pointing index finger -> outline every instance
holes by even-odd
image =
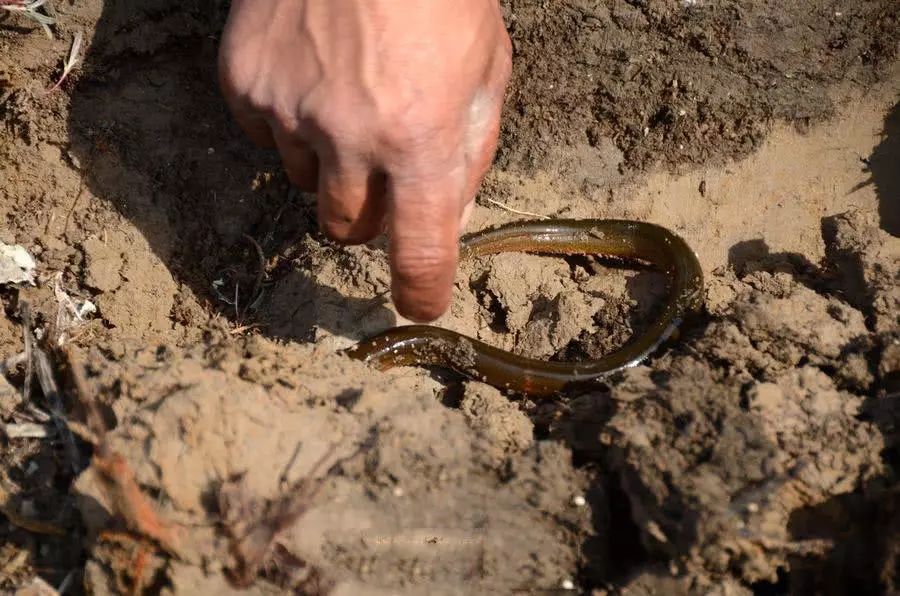
[[[391,179],[389,226],[393,300],[400,314],[414,321],[425,322],[438,318],[449,307],[458,259],[461,206],[465,183],[461,167],[442,178],[426,183],[421,179]]]

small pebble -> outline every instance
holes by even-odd
[[[394,496],[399,498],[404,496],[404,491],[401,486],[396,486],[393,490],[393,494]]]
[[[574,590],[575,586],[573,581],[569,579],[566,579],[561,582],[561,588],[564,590]]]
[[[574,505],[578,507],[582,507],[586,505],[586,499],[581,495],[576,495],[572,500],[573,505]]]

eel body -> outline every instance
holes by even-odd
[[[595,360],[572,362],[543,361],[511,353],[450,330],[428,325],[412,325],[391,328],[350,348],[346,354],[382,369],[400,366],[434,366],[446,368],[502,389],[537,397],[546,397],[575,387],[582,388],[643,361],[674,333],[687,315],[698,310],[702,303],[703,274],[695,253],[680,237],[663,227],[649,223],[625,220],[556,220],[515,222],[464,236],[461,240],[460,259],[503,252],[522,252],[557,255],[594,255],[652,267],[665,274],[668,281],[668,293],[659,315],[645,331],[633,337],[620,349]]]

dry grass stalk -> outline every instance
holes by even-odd
[[[550,216],[540,214],[516,209],[504,203],[488,197],[481,197],[486,201],[502,209],[515,214],[543,219],[550,219]]]
[[[60,77],[54,86],[47,91],[51,92],[59,88],[60,86],[67,78],[79,61],[79,55],[83,39],[83,32],[79,29],[75,34],[71,45],[69,54],[63,66],[63,71]]]
[[[237,587],[249,587],[255,579],[278,534],[290,526],[306,512],[325,480],[315,477],[334,452],[336,446],[332,445],[313,467],[308,476],[287,489],[282,496],[263,503],[248,498],[242,477],[225,483],[219,491],[218,497],[219,507],[223,517],[223,524],[231,541],[231,553],[235,560],[235,566],[228,570],[229,577]]]
[[[28,2],[21,0],[0,0],[0,9],[15,13],[18,13],[34,21],[41,26],[48,38],[53,39],[53,35],[50,26],[56,22],[54,18],[38,10],[38,9],[47,4],[47,0],[35,0]]]
[[[30,305],[23,301],[21,305],[20,313],[23,321],[26,357],[25,401],[30,401],[31,380],[32,375],[36,376],[40,385],[50,412],[50,417],[64,446],[73,475],[77,475],[81,470],[81,457],[75,441],[74,436],[68,427],[62,402],[49,357],[35,342],[32,330],[33,328]]]

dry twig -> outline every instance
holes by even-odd
[[[115,581],[117,593],[126,594],[137,596],[144,593],[145,577],[150,557],[157,546],[150,539],[143,537],[115,531],[104,531],[98,537],[99,541],[118,546],[129,553],[127,557],[123,558],[116,555],[112,555],[109,562],[116,575]],[[120,574],[126,576],[131,579],[131,586],[125,584]]]
[[[494,199],[487,197],[481,197],[486,201],[502,209],[515,214],[543,219],[550,219],[549,216],[531,212],[516,209]]]
[[[27,363],[33,363],[33,372],[37,377],[39,383],[50,411],[50,417],[65,448],[73,474],[77,475],[81,470],[81,457],[72,433],[68,427],[58,387],[54,377],[50,360],[46,352],[36,345],[32,333],[32,322],[30,306],[26,301],[21,304],[21,312],[24,328],[26,353],[31,353]],[[30,390],[31,370],[26,370],[26,401]]]
[[[25,403],[31,403],[32,382],[34,374],[34,365],[33,350],[34,338],[31,327],[30,306],[23,302],[21,309],[21,313],[23,324],[23,334],[25,361],[25,368],[26,366],[23,393],[23,398]]]
[[[152,540],[171,556],[180,557],[179,541],[176,530],[158,514],[153,503],[143,494],[130,467],[121,455],[106,448],[102,440],[93,458],[92,463],[105,490],[115,514],[124,520],[129,529]]]
[[[242,476],[223,485],[218,494],[219,507],[223,517],[223,523],[230,539],[232,554],[235,560],[235,567],[228,570],[230,579],[240,588],[251,585],[279,533],[290,526],[307,511],[313,499],[324,484],[324,479],[316,477],[337,446],[333,444],[314,465],[308,476],[285,490],[282,496],[261,504],[247,498]]]
[[[70,349],[66,353],[72,378],[74,382],[79,400],[85,408],[88,428],[96,440],[92,464],[103,487],[114,514],[121,518],[130,530],[153,541],[172,557],[180,558],[179,539],[177,529],[160,516],[151,500],[146,497],[138,484],[133,471],[124,458],[110,448],[106,440],[107,429],[101,412],[95,401],[91,399],[83,371]]]
[[[79,327],[87,321],[86,316],[96,312],[96,307],[89,301],[85,301],[78,305],[63,288],[63,272],[58,272],[54,279],[54,292],[58,305],[57,315],[55,325],[55,342],[58,348],[74,338],[69,336],[70,331]]]
[[[257,255],[259,263],[258,273],[257,273],[247,306],[243,311],[244,317],[255,304],[261,290],[266,271],[266,261],[263,249],[257,241],[250,235],[244,233],[243,235],[253,246]],[[237,305],[237,299],[235,301]]]
[[[0,423],[0,429],[9,439],[32,438],[47,438],[51,433],[45,425],[33,423],[28,423],[6,424]]]

